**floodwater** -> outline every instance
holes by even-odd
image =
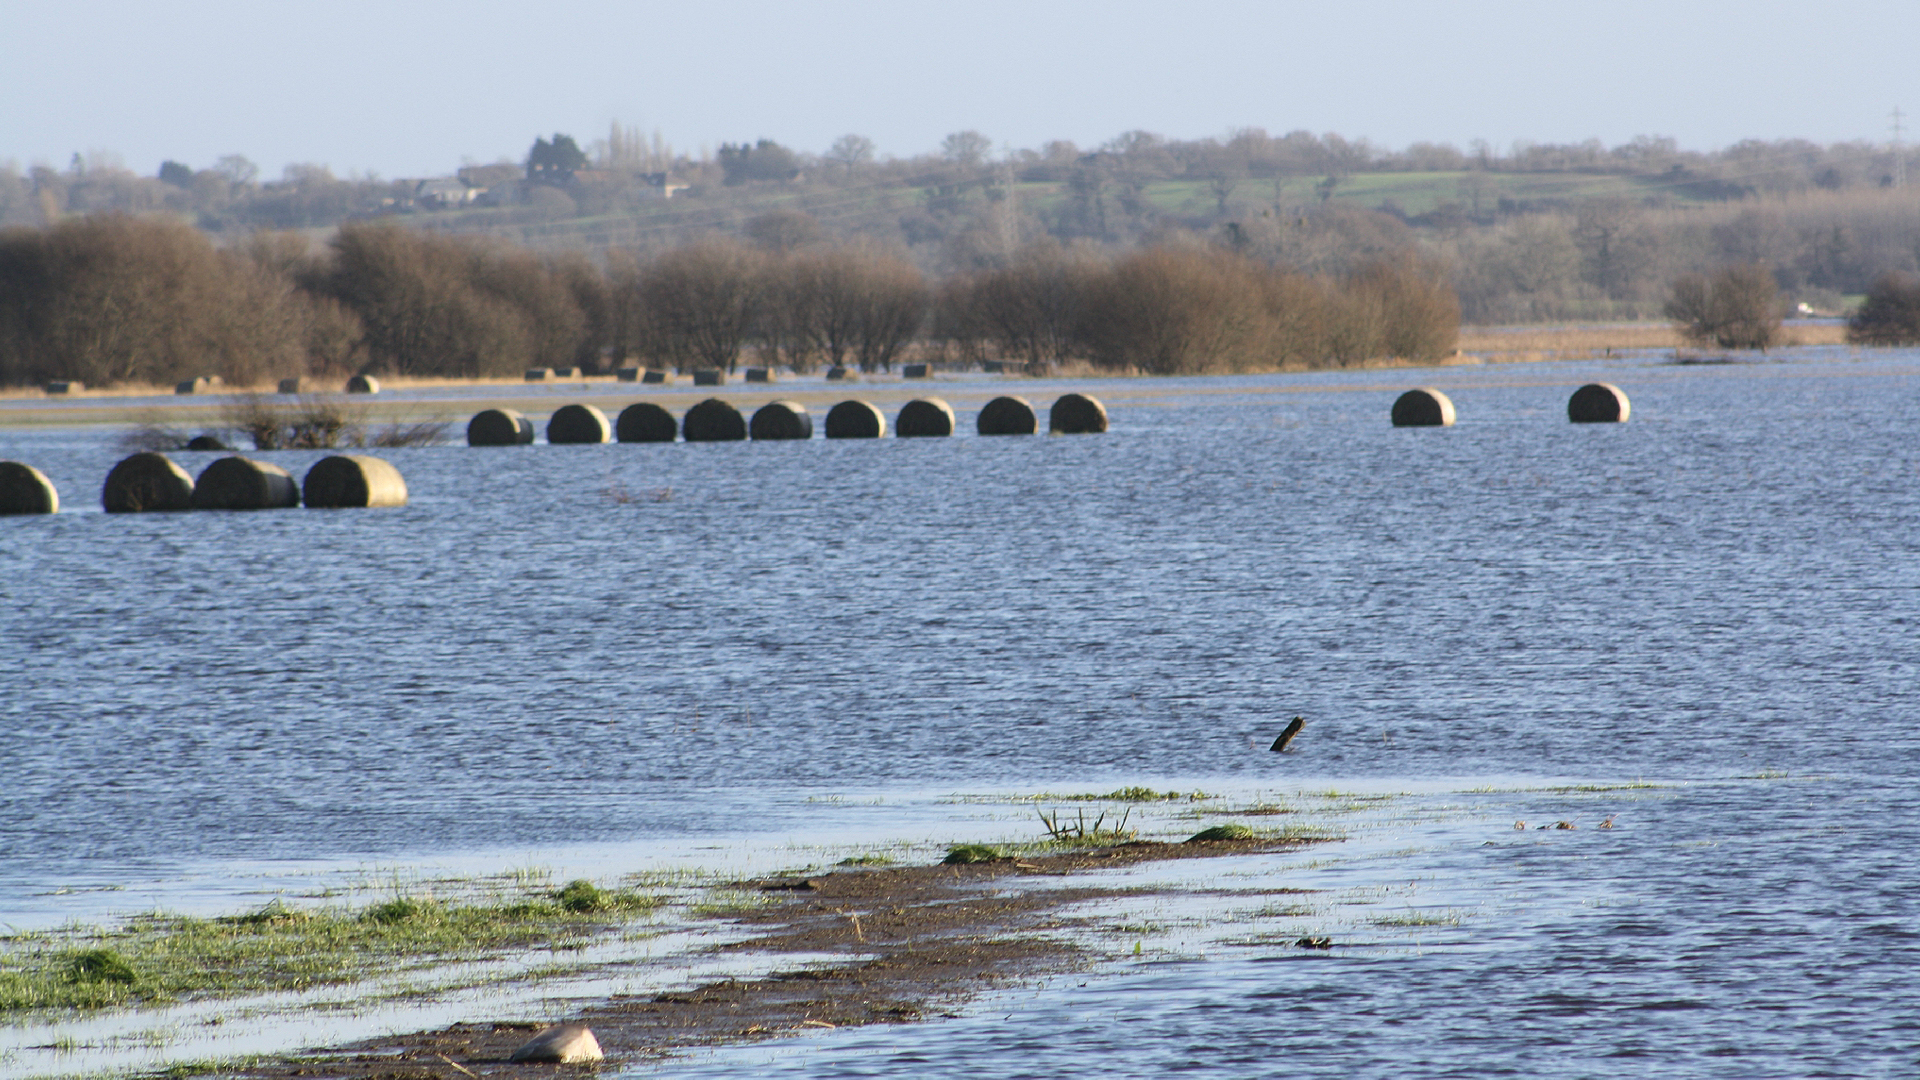
[[[1920,1068],[1920,1010],[1907,988],[1920,957],[1920,873],[1911,852],[1920,806],[1920,353],[1831,350],[1752,364],[1678,367],[1644,357],[1566,364],[1208,379],[1018,384],[1040,406],[1072,388],[1107,400],[1114,429],[1099,438],[967,438],[985,382],[931,386],[957,405],[964,434],[951,440],[393,450],[413,497],[404,510],[110,516],[96,511],[116,432],[42,425],[0,432],[0,457],[35,463],[60,485],[66,512],[0,525],[0,798],[0,922],[24,928],[148,909],[239,911],[289,884],[390,866],[552,866],[608,878],[670,861],[777,865],[812,844],[1029,836],[1038,829],[941,794],[1197,787],[1248,799],[1312,790],[1406,793],[1363,820],[1338,854],[1236,867],[1243,883],[1326,889],[1305,911],[1259,915],[1194,902],[1165,913],[1136,958],[924,1026],[833,1032],[785,1046],[722,1050],[634,1075],[1507,1075],[1895,1076]],[[1421,383],[1447,389],[1461,417],[1452,429],[1394,430],[1385,420],[1395,394]],[[1569,425],[1566,396],[1596,378],[1632,395],[1630,424]],[[1286,756],[1264,748],[1294,714],[1308,727]],[[63,1066],[26,1055],[0,1063],[17,1074]],[[317,454],[259,454],[300,474]],[[1314,930],[1336,938],[1329,952],[1292,947]]]

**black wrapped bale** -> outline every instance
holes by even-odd
[[[638,382],[642,371],[637,367],[620,367],[615,370],[615,376],[618,382]]]
[[[405,506],[408,499],[407,487],[399,471],[385,460],[363,455],[335,455],[322,459],[308,471],[302,484],[302,499],[307,508],[364,508]]]
[[[59,498],[57,490],[50,480],[35,467],[15,461],[0,461],[0,515],[52,514],[58,512]]]
[[[581,377],[579,367],[568,366],[566,367],[558,367],[553,369],[554,377],[562,379],[569,379]]]
[[[470,420],[467,432],[469,446],[497,446],[530,444],[533,440],[534,430],[530,420],[516,410],[504,409],[489,409],[477,414]]]
[[[369,375],[356,375],[348,380],[345,390],[349,394],[378,394],[382,388],[378,379]]]
[[[191,476],[165,456],[157,453],[143,452],[124,459],[111,470],[102,490],[102,507],[109,513],[180,511],[191,509],[194,483]]]
[[[187,451],[198,452],[220,452],[232,449],[216,436],[204,433],[195,436],[188,441],[183,448]]]
[[[176,384],[175,391],[176,395],[192,395],[210,392],[216,384],[215,380],[207,377],[198,377],[182,381]]]
[[[855,399],[841,402],[832,407],[825,420],[825,437],[829,439],[858,438],[882,438],[886,432],[886,423],[884,415],[877,407],[865,401]]]
[[[258,510],[296,507],[300,502],[300,491],[285,468],[237,456],[219,459],[206,468],[195,481],[191,501],[194,510]]]
[[[1049,416],[1049,428],[1051,433],[1066,434],[1102,433],[1108,430],[1108,416],[1103,404],[1090,396],[1071,392],[1059,398],[1051,405]]]
[[[693,374],[695,386],[714,386],[725,385],[727,381],[727,373],[721,369],[698,369]]]
[[[977,416],[977,433],[982,436],[1009,435],[1031,435],[1037,431],[1037,417],[1030,403],[1022,397],[1009,395],[997,397],[985,405]]]
[[[555,411],[550,418],[547,428],[547,441],[551,444],[578,444],[605,443],[611,438],[611,426],[605,414],[595,406],[579,404],[569,404]]]
[[[931,370],[929,365],[922,363],[920,364],[908,364],[902,366],[902,377],[906,379],[924,379],[930,377]]]
[[[45,392],[51,396],[77,394],[85,391],[85,383],[75,380],[49,381],[45,386]]]
[[[747,439],[747,424],[739,410],[729,403],[716,398],[709,398],[690,408],[682,419],[682,436],[687,442],[739,441]]]
[[[662,406],[653,403],[641,402],[629,406],[620,413],[616,422],[616,435],[619,442],[626,443],[653,442],[675,442],[678,432],[678,425],[672,414]]]
[[[672,381],[671,373],[663,369],[647,369],[643,374],[641,380],[642,384],[666,384]]]
[[[542,382],[550,380],[553,375],[552,369],[543,367],[526,369],[522,375],[525,382]]]
[[[1395,401],[1391,413],[1391,423],[1397,427],[1420,426],[1451,426],[1455,421],[1455,410],[1449,398],[1439,390],[1430,388],[1417,388],[1404,393]]]
[[[826,381],[856,381],[858,377],[851,373],[849,369],[843,366],[835,366],[828,369],[825,374]]]
[[[949,405],[940,398],[925,398],[911,401],[902,408],[896,419],[896,437],[948,437],[954,433],[956,425],[955,414]]]
[[[770,383],[776,381],[774,369],[766,368],[751,367],[744,370],[744,380],[749,383]]]
[[[757,410],[753,416],[750,426],[750,437],[756,441],[802,440],[812,438],[813,426],[811,417],[803,405],[790,401],[775,401]]]
[[[1630,413],[1630,403],[1627,396],[1620,388],[1608,383],[1591,383],[1578,388],[1568,401],[1568,413],[1570,421],[1576,423],[1611,423],[1628,421]]]
[[[297,395],[307,391],[307,380],[301,377],[292,377],[279,380],[277,387],[277,392],[282,395]]]

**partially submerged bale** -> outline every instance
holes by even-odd
[[[1076,393],[1070,393],[1057,399],[1050,408],[1049,427],[1051,432],[1063,434],[1100,433],[1108,431],[1108,418],[1104,405],[1092,397]]]
[[[922,379],[929,378],[931,370],[928,364],[921,363],[903,365],[901,370],[903,379]]]
[[[582,1024],[557,1024],[542,1030],[530,1041],[513,1052],[508,1061],[516,1063],[532,1062],[565,1064],[603,1061],[604,1054],[590,1028]]]
[[[59,498],[57,490],[48,477],[33,466],[13,461],[0,461],[0,515],[49,514],[58,512]]]
[[[1439,390],[1430,388],[1417,388],[1403,393],[1394,403],[1391,413],[1391,422],[1395,427],[1416,426],[1451,426],[1455,421],[1455,410],[1449,398]]]
[[[1003,435],[1031,435],[1037,431],[1037,417],[1030,403],[1023,397],[1008,395],[995,398],[983,407],[977,418],[977,433],[982,436]]]
[[[745,381],[751,383],[770,383],[776,381],[775,372],[770,368],[748,367],[744,372]]]
[[[826,371],[825,377],[826,381],[853,381],[858,378],[852,374],[849,369],[843,366],[833,366]]]
[[[615,376],[618,382],[638,382],[641,374],[641,369],[637,367],[620,367],[615,370]]]
[[[811,418],[804,406],[794,401],[774,401],[756,411],[750,424],[750,436],[756,441],[779,440],[803,440],[812,438],[813,426]]]
[[[300,491],[288,472],[279,466],[232,455],[218,460],[205,468],[195,482],[191,502],[194,510],[256,510],[296,507],[300,502]]]
[[[282,395],[299,395],[307,390],[307,380],[302,377],[290,377],[279,380],[277,388],[277,392]]]
[[[192,438],[182,448],[187,451],[202,452],[212,451],[214,452],[230,450],[229,446],[217,436],[203,433]]]
[[[698,369],[693,373],[695,386],[712,386],[725,385],[727,381],[727,373],[721,369]]]
[[[534,430],[530,420],[516,410],[504,409],[489,409],[476,414],[470,421],[467,431],[469,446],[496,446],[529,444],[533,441]]]
[[[111,470],[102,490],[103,509],[111,513],[187,510],[191,508],[194,483],[191,476],[165,456],[158,453],[142,452],[124,459]]]
[[[854,399],[837,403],[828,413],[825,423],[825,437],[831,439],[854,438],[880,438],[886,434],[886,422],[883,413],[875,406],[865,401]]]
[[[671,373],[663,369],[647,369],[643,374],[641,380],[643,384],[666,384],[672,381]]]
[[[911,401],[904,406],[896,418],[896,437],[946,437],[953,435],[956,425],[955,414],[949,405],[940,398],[925,398]]]
[[[175,389],[176,395],[190,395],[208,393],[216,384],[215,380],[208,377],[197,377],[192,379],[185,380],[177,383]]]
[[[678,433],[678,425],[674,417],[666,408],[654,403],[640,402],[629,406],[620,413],[616,422],[616,435],[619,442],[674,442]]]
[[[606,443],[611,438],[611,426],[604,412],[592,405],[569,404],[555,411],[550,418],[547,428],[547,439],[550,444]]]
[[[740,411],[728,402],[715,398],[709,398],[689,409],[682,421],[682,435],[687,442],[728,441],[739,441],[747,438],[747,424]]]
[[[523,376],[525,382],[541,382],[550,380],[553,376],[552,369],[543,367],[526,369]]]
[[[1610,383],[1589,383],[1577,389],[1568,401],[1568,413],[1570,421],[1576,423],[1594,423],[1627,422],[1630,414],[1630,403],[1624,391]]]
[[[335,455],[322,459],[307,472],[302,485],[302,499],[308,508],[360,508],[405,506],[408,499],[406,484],[396,468],[384,460],[364,455]]]
[[[348,380],[345,391],[349,394],[376,394],[380,392],[381,386],[378,379],[369,375],[356,375]]]
[[[49,395],[66,395],[82,393],[85,389],[85,384],[77,380],[57,380],[46,383],[45,392]]]

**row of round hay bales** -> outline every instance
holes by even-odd
[[[750,419],[731,403],[711,397],[693,406],[678,422],[666,408],[648,401],[629,405],[611,425],[602,411],[592,405],[566,405],[554,413],[547,426],[548,443],[667,442],[681,438],[689,442],[806,440],[813,437],[814,421],[803,404],[785,400],[772,402],[755,411]],[[527,417],[512,409],[488,409],[472,417],[467,432],[470,447],[532,444],[535,430]],[[836,403],[827,414],[824,434],[829,439],[884,437],[889,427],[883,412],[872,403],[856,399]],[[894,423],[896,437],[946,437],[955,433],[955,411],[939,398],[922,398],[905,404]],[[991,400],[977,416],[976,427],[979,435],[1031,435],[1039,429],[1037,415],[1026,398],[1005,396]],[[1066,394],[1054,402],[1049,415],[1049,431],[1062,434],[1098,433],[1108,430],[1107,411],[1098,400],[1083,394]]]
[[[310,508],[377,507],[405,506],[409,495],[398,469],[382,459],[361,455],[333,455],[314,464],[298,486],[284,467],[239,456],[224,457],[210,464],[196,479],[162,453],[142,452],[122,460],[110,471],[102,490],[102,508],[111,513],[199,510],[258,510],[306,506]],[[0,467],[0,503],[10,504],[11,471]],[[48,511],[57,509],[57,497]]]
[[[1582,386],[1570,397],[1567,408],[1569,420],[1575,423],[1625,423],[1630,417],[1630,403],[1624,391],[1610,383],[1591,383]],[[1456,411],[1449,397],[1437,388],[1416,388],[1400,395],[1394,403],[1391,412],[1391,423],[1397,427],[1449,426],[1456,421]]]

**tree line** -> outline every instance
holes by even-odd
[[[1430,359],[1452,351],[1459,311],[1443,271],[1408,250],[1340,275],[1309,275],[1260,262],[1226,245],[1178,239],[1121,253],[1042,241],[1023,246],[1005,263],[931,280],[897,247],[826,239],[791,214],[756,222],[749,239],[715,238],[656,252],[613,251],[602,264],[577,253],[550,257],[494,240],[448,236],[378,221],[345,225],[317,252],[302,233],[261,232],[228,249],[176,220],[99,214],[0,234],[0,383],[165,384],[207,374],[246,386],[293,374],[504,377],[531,367],[642,365],[679,369],[735,368],[744,362],[808,371],[828,365],[887,372],[907,356],[965,364],[993,360],[1045,365],[1079,361],[1104,369],[1162,374],[1346,365],[1384,358]]]

